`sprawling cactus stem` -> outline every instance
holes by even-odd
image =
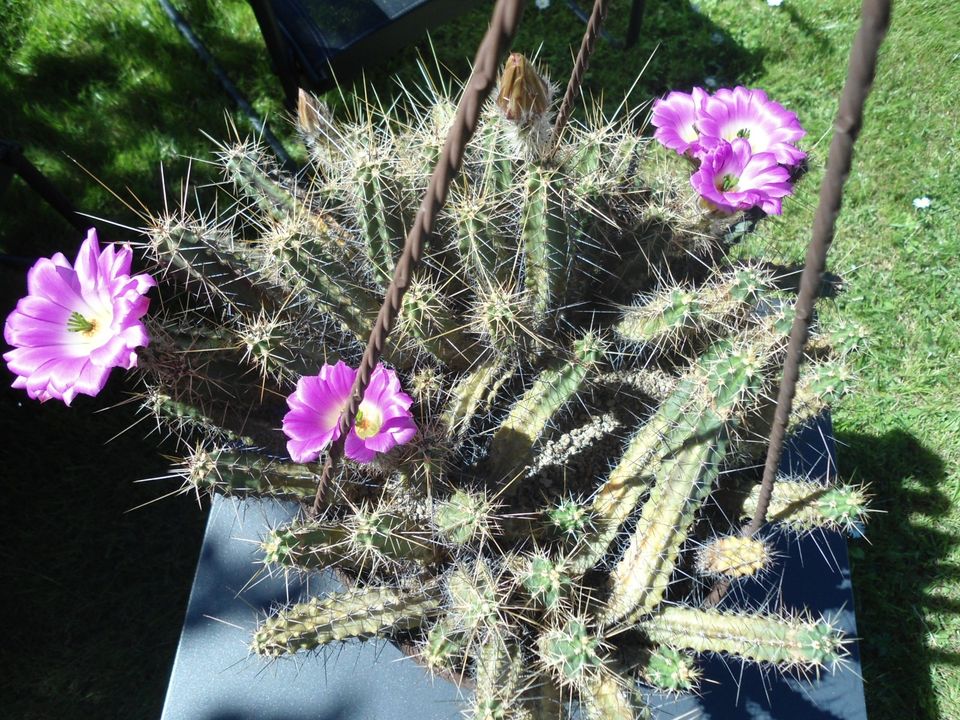
[[[251,648],[256,654],[273,656],[316,648],[329,643],[355,637],[369,637],[416,628],[440,610],[441,593],[436,584],[429,584],[419,588],[409,589],[369,586],[331,594],[281,611],[262,622],[255,632]]]
[[[838,531],[849,531],[866,520],[868,496],[862,487],[850,485],[829,486],[802,479],[779,478],[775,484],[767,516],[769,522],[777,522],[797,532],[804,533],[820,528]],[[754,486],[743,505],[742,516],[752,518],[760,490],[759,486]]]
[[[664,606],[655,614],[639,622],[638,626],[653,642],[682,650],[692,650],[699,653],[724,653],[754,661],[809,668],[832,667],[842,659],[844,642],[840,632],[827,622],[752,614],[747,614]]]
[[[452,315],[443,291],[427,279],[417,277],[404,296],[402,312],[399,319],[397,333],[400,338],[409,337],[454,371],[472,366],[477,359],[480,347],[475,339],[468,337],[465,326]]]
[[[506,638],[499,631],[487,633],[479,650],[476,671],[476,687],[473,719],[478,720],[506,720],[515,716],[515,710],[520,706],[526,662],[519,644]]]
[[[668,646],[661,646],[645,654],[637,670],[642,680],[662,692],[675,693],[683,693],[695,691],[699,684],[701,674],[692,657]]]
[[[630,543],[622,559],[612,572],[610,578],[611,593],[603,613],[605,622],[614,622],[630,614],[641,615],[648,613],[659,604],[667,588],[682,544],[697,511],[710,492],[724,456],[725,444],[721,439],[699,443],[683,449],[673,458],[664,462],[659,473],[659,480],[645,504]]]
[[[542,372],[529,390],[519,399],[494,435],[489,452],[492,463],[491,475],[495,478],[512,479],[515,469],[523,469],[530,461],[534,444],[550,421],[563,406],[581,390],[591,370],[602,360],[604,348],[596,336],[589,334],[574,344],[572,356],[555,367]]]
[[[200,490],[228,495],[286,497],[305,498],[315,493],[320,467],[316,465],[284,462],[264,457],[252,451],[237,452],[222,448],[206,449],[199,446],[185,462],[183,474],[185,483]]]
[[[275,261],[261,268],[270,278],[273,274],[270,268],[278,267],[280,285],[309,308],[326,313],[336,319],[342,331],[360,341],[368,335],[379,309],[379,302],[375,295],[357,282],[356,275],[341,260],[329,257],[300,224],[279,224],[261,240],[262,250]]]
[[[164,275],[170,272],[179,273],[186,277],[188,284],[197,283],[206,300],[230,307],[238,306],[258,310],[264,307],[272,307],[274,303],[261,286],[250,281],[251,273],[244,258],[215,240],[213,231],[202,224],[188,217],[166,217],[154,221],[154,225],[149,231],[149,250]]]
[[[792,428],[819,415],[849,392],[854,378],[848,367],[839,360],[829,360],[822,362],[814,363],[802,369],[799,379],[790,420]]]
[[[449,439],[460,439],[466,432],[481,406],[487,411],[500,384],[513,371],[505,368],[502,363],[495,361],[480,364],[463,376],[450,390],[450,397],[440,420],[441,427]]]
[[[572,684],[581,689],[599,676],[603,669],[603,663],[599,654],[601,642],[583,618],[572,617],[562,625],[547,630],[540,635],[538,642],[539,657],[544,666],[551,671],[561,684],[566,685]]]
[[[586,681],[580,690],[586,720],[649,720],[651,714],[640,697],[612,674],[601,674]]]
[[[558,172],[532,165],[528,169],[524,193],[522,223],[520,241],[524,257],[524,285],[538,324],[544,321],[548,310],[563,304],[573,250],[569,239],[563,209],[562,189]]]
[[[342,524],[308,523],[273,529],[260,541],[265,564],[305,570],[321,569],[342,564],[353,569],[357,567],[349,541],[349,533]]]
[[[680,450],[686,442],[698,442],[716,435],[722,426],[719,416],[705,407],[707,396],[701,382],[690,377],[681,382],[676,390],[630,441],[624,454],[594,497],[592,509],[596,531],[590,534],[571,559],[572,568],[578,572],[585,572],[595,565],[606,552],[619,527],[634,510],[643,494],[654,484],[660,459]]]
[[[755,268],[745,266],[712,284],[700,288],[695,291],[691,288],[676,288],[668,292],[660,292],[643,305],[627,310],[615,330],[624,340],[664,348],[675,349],[685,342],[703,339],[735,325],[753,311],[772,285],[769,275]]]
[[[697,567],[701,574],[736,578],[755,575],[769,568],[772,558],[770,550],[764,541],[755,537],[747,537],[737,534],[712,539],[701,548],[697,554]]]
[[[520,579],[524,587],[530,594],[534,601],[550,609],[557,609],[560,605],[572,592],[574,588],[574,579],[568,572],[562,560],[555,560],[548,557],[544,554],[537,554],[528,559]]]
[[[441,620],[432,627],[428,633],[421,651],[420,656],[425,664],[434,672],[445,673],[457,670],[460,664],[462,656],[467,646],[466,635],[463,630],[446,620]]]
[[[446,500],[437,503],[434,512],[434,524],[438,534],[442,540],[455,546],[465,546],[489,535],[492,516],[492,503],[485,493],[458,489]]]
[[[406,230],[400,204],[403,198],[401,188],[397,185],[392,169],[385,158],[388,154],[388,148],[378,148],[372,152],[365,153],[356,159],[353,179],[357,193],[356,202],[357,221],[367,246],[368,257],[373,266],[378,281],[387,286],[392,278],[396,260],[401,253]]]
[[[142,405],[160,421],[169,426],[182,437],[188,437],[194,434],[218,443],[239,443],[246,446],[253,446],[256,442],[251,438],[237,433],[212,419],[201,409],[181,400],[176,400],[156,386],[148,386]]]
[[[487,563],[481,560],[470,566],[463,565],[455,567],[447,576],[446,587],[448,595],[447,610],[450,616],[455,619],[461,629],[469,636],[474,635],[480,627],[492,628],[497,624],[501,610],[497,581]]]
[[[314,215],[292,188],[297,186],[286,187],[280,182],[277,169],[271,165],[269,156],[257,146],[244,143],[224,152],[223,168],[226,175],[256,206],[264,216],[279,222],[288,222],[292,219],[308,221],[316,233],[325,235],[333,229],[320,215]]]

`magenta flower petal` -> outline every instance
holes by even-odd
[[[103,388],[113,367],[132,368],[136,363],[136,348],[146,346],[150,340],[142,320],[150,301],[144,295],[156,282],[147,274],[129,276],[133,251],[110,244],[101,252],[95,229],[90,229],[72,266],[61,253],[38,260],[28,273],[28,293],[5,321],[4,338],[14,349],[3,355],[8,367],[16,376],[13,387],[27,390],[29,397],[40,400],[59,399],[69,405],[78,394],[95,395]]]
[[[776,156],[777,162],[790,166],[796,165],[807,155],[795,145],[806,133],[795,114],[776,102],[769,99],[764,91],[737,87],[732,90],[720,88],[712,97],[706,98],[702,105],[698,124],[701,134],[731,142],[738,138],[749,140],[752,149],[755,154],[770,152]]]
[[[773,153],[752,153],[750,143],[743,139],[736,139],[731,143],[720,141],[714,150],[703,156],[699,170],[691,176],[691,183],[704,199],[721,212],[732,213],[758,206],[767,214],[781,214],[781,199],[792,192],[788,170],[780,165]]]
[[[661,144],[681,154],[696,155],[699,151],[701,107],[708,94],[701,88],[694,88],[690,94],[676,91],[669,93],[665,98],[654,101],[651,122],[657,129],[653,135]]]
[[[289,412],[283,418],[283,430],[288,438],[287,449],[295,462],[313,462],[339,435],[339,419],[348,402],[357,371],[340,361],[335,365],[324,365],[317,376],[301,378],[295,392],[288,397]],[[387,452],[396,446],[410,441],[416,434],[417,428],[409,409],[413,399],[403,392],[396,373],[380,364],[375,368],[353,426],[345,439],[344,448],[347,457],[358,462],[367,463],[372,461],[378,453]]]

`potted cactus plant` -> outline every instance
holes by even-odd
[[[333,568],[344,588],[301,599],[263,618],[250,639],[250,651],[269,658],[316,650],[352,637],[390,638],[436,675],[471,684],[474,717],[558,716],[563,705],[575,698],[592,718],[643,716],[636,683],[673,693],[697,691],[699,655],[721,654],[777,666],[827,672],[842,664],[850,640],[827,618],[699,606],[715,578],[763,576],[776,562],[769,540],[739,536],[739,519],[751,514],[757,478],[747,470],[763,450],[792,318],[791,299],[763,263],[735,256],[737,211],[760,195],[772,213],[789,190],[788,172],[775,153],[751,153],[744,140],[719,141],[693,178],[715,193],[708,209],[691,189],[689,164],[636,133],[634,115],[570,126],[561,139],[551,135],[551,84],[530,61],[517,54],[508,59],[496,101],[487,105],[419,270],[415,273],[345,445],[347,462],[318,505],[266,530],[259,540],[266,569],[295,574]],[[181,209],[159,218],[149,234],[158,271],[187,280],[188,299],[156,322],[144,365],[148,406],[162,422],[198,443],[182,463],[187,487],[227,495],[314,499],[320,466],[354,382],[359,355],[394,269],[404,235],[454,117],[454,99],[439,92],[423,108],[412,103],[405,122],[361,104],[350,121],[334,121],[315,99],[302,95],[298,125],[311,154],[310,173],[297,178],[280,174],[257,145],[242,141],[220,150],[227,196],[218,216]],[[797,530],[842,529],[864,517],[862,490],[798,480],[778,483],[774,517]],[[795,423],[817,415],[847,388],[846,356],[860,340],[855,329],[818,329],[805,369]],[[802,156],[781,135],[796,134],[795,118],[760,93],[740,88],[703,98],[675,93],[656,105],[660,136],[681,125],[685,105],[721,118],[752,102],[777,111],[784,163]],[[762,183],[743,191],[713,177],[733,166]]]
[[[798,118],[757,90],[674,93],[654,105],[655,139],[640,135],[637,112],[606,119],[599,108],[587,108],[587,122],[553,123],[552,86],[542,70],[517,53],[504,66],[496,99],[483,105],[460,151],[462,167],[421,251],[413,251],[405,229],[424,221],[416,209],[459,117],[453,93],[440,82],[398,112],[358,103],[350,119],[334,119],[317,99],[302,94],[297,125],[310,153],[310,167],[298,176],[283,173],[255,141],[224,145],[217,156],[225,177],[217,200],[167,211],[153,220],[145,248],[155,264],[151,275],[130,275],[130,253],[88,238],[75,265],[58,256],[32,270],[31,295],[7,321],[8,363],[30,395],[44,399],[96,393],[113,367],[139,365],[145,411],[183,442],[183,488],[237,499],[270,498],[293,501],[256,534],[265,571],[288,582],[331,570],[341,587],[294,597],[259,620],[247,648],[264,659],[317,651],[352,638],[381,638],[404,650],[433,674],[468,688],[472,718],[647,717],[651,697],[697,693],[702,681],[701,659],[718,657],[820,674],[842,667],[853,643],[833,619],[751,603],[735,591],[716,605],[710,591],[720,581],[755,590],[774,578],[779,556],[768,538],[739,532],[759,499],[755,463],[764,451],[793,318],[793,299],[767,264],[738,252],[744,211],[779,213],[801,153]],[[863,489],[793,477],[776,483],[769,518],[802,535],[849,529],[866,515]],[[816,328],[808,347],[792,423],[802,428],[845,391],[850,375],[844,363],[862,339],[855,327]],[[167,290],[148,316],[146,293],[156,278]],[[332,446],[347,456],[339,470],[320,462]],[[383,319],[382,295],[395,302],[396,323]],[[372,346],[383,360],[364,371]]]

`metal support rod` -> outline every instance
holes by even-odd
[[[572,111],[574,105],[578,100],[583,77],[589,65],[589,61],[594,49],[609,7],[609,0],[595,0],[591,15],[589,19],[563,99],[555,121],[552,154],[559,145],[560,137]]]
[[[891,7],[889,0],[864,0],[861,23],[852,47],[846,79],[841,96],[818,205],[813,223],[812,238],[807,250],[784,367],[757,506],[750,523],[742,529],[742,534],[747,537],[754,535],[764,525],[780,461],[799,374],[799,370],[825,268],[827,254],[834,236],[836,219],[841,211],[843,187],[850,173],[854,144],[862,126],[864,106],[874,79],[878,51],[889,25]],[[729,587],[729,582],[719,582],[704,601],[707,606],[716,605]]]
[[[326,489],[333,473],[343,455],[346,438],[352,426],[372,374],[378,363],[389,334],[401,309],[403,299],[433,228],[437,215],[445,202],[451,182],[461,166],[466,146],[476,130],[484,102],[495,84],[501,59],[509,48],[519,23],[526,0],[498,0],[488,29],[477,52],[473,72],[463,93],[452,125],[413,224],[406,237],[403,249],[358,369],[347,407],[342,412],[339,419],[339,435],[329,449],[318,485],[313,507],[313,516],[318,515],[325,501]]]
[[[5,140],[0,140],[0,165],[4,165],[11,169],[13,174],[18,176],[48,204],[56,210],[69,224],[83,234],[90,226],[90,221],[80,215],[68,198],[64,195],[23,155],[21,146],[16,143]]]
[[[270,145],[283,168],[292,172],[296,172],[296,166],[281,143],[245,98],[220,65],[195,34],[185,19],[168,0],[158,0],[159,4],[178,30],[218,80],[223,88],[230,96],[239,109],[247,118],[258,134]]]

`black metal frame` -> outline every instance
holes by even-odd
[[[80,215],[67,197],[62,193],[24,156],[20,145],[10,140],[0,139],[0,198],[4,194],[14,175],[18,175],[25,183],[77,230],[84,232],[90,225],[90,221]]]
[[[355,77],[364,65],[387,57],[425,33],[427,28],[452,19],[475,6],[479,0],[427,0],[394,18],[385,15],[382,24],[372,27],[346,48],[329,48],[320,29],[301,0],[248,0],[259,24],[276,73],[280,78],[288,107],[296,104],[298,86],[316,92],[324,92]]]

